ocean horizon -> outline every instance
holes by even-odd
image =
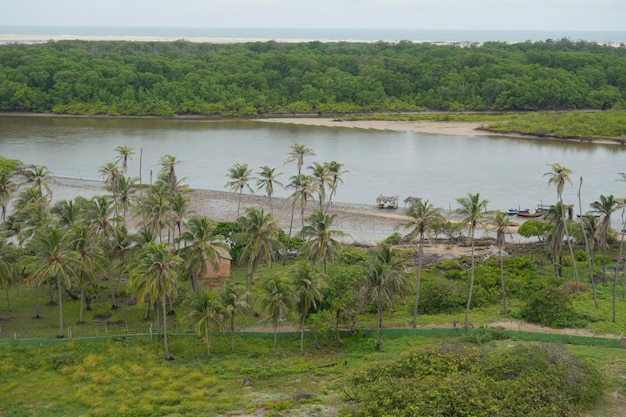
[[[422,42],[462,42],[479,43],[492,41],[513,43],[531,41],[539,41],[567,39],[574,42],[583,41],[599,43],[620,44],[626,43],[626,31],[585,31],[563,30],[473,30],[451,29],[371,29],[329,28],[228,28],[174,27],[102,27],[80,26],[0,26],[0,35],[23,36],[85,37],[120,38],[131,38],[135,40],[195,39],[279,41],[320,41],[397,42],[401,41]]]

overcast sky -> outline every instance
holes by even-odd
[[[499,29],[522,30],[626,30],[626,0],[99,0],[4,0],[1,8],[0,25],[102,26],[240,27],[267,28],[379,28],[414,29]]]

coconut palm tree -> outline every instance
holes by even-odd
[[[304,145],[295,143],[295,144],[290,145],[290,150],[287,154],[288,157],[285,164],[296,161],[297,170],[297,174],[291,177],[291,183],[286,187],[290,187],[294,188],[294,192],[290,198],[293,198],[290,224],[288,238],[288,242],[285,248],[284,259],[284,263],[286,260],[286,252],[289,247],[292,233],[296,199],[294,198],[298,192],[298,187],[302,185],[303,181],[301,180],[302,170],[304,163],[304,158],[307,156],[316,156],[312,149],[308,148]],[[304,206],[302,206],[302,211],[304,211]]]
[[[179,180],[176,174],[175,167],[181,162],[176,157],[172,155],[167,154],[159,159],[159,163],[161,167],[158,173],[158,180],[165,184],[164,191],[166,195],[172,195],[176,192],[179,185]]]
[[[4,289],[5,291],[7,302],[7,307],[8,311],[12,311],[10,299],[9,290],[11,286],[14,282],[15,278],[14,268],[9,261],[7,254],[7,247],[6,243],[4,239],[0,242],[0,288]]]
[[[180,236],[182,229],[182,223],[189,213],[189,207],[190,199],[185,196],[182,192],[178,192],[168,197],[168,201],[170,209],[171,221],[170,225],[171,231],[172,241],[176,241],[176,233]]]
[[[341,169],[345,165],[336,161],[332,161],[326,164],[329,173],[330,179],[330,193],[328,199],[326,209],[327,213],[332,203],[332,199],[336,193],[338,185],[343,183],[342,175],[349,172],[349,171]]]
[[[203,289],[201,292],[193,296],[189,301],[188,305],[189,309],[184,321],[185,325],[193,329],[201,338],[205,342],[207,357],[210,357],[211,337],[212,328],[220,331],[224,329],[223,321],[225,316],[224,306],[217,292],[214,290]]]
[[[189,272],[193,290],[198,294],[198,279],[208,273],[208,263],[216,270],[219,268],[220,250],[228,252],[228,246],[225,242],[222,236],[214,235],[213,231],[216,224],[206,217],[194,217],[187,221],[184,226],[184,232],[179,236],[179,240],[185,242],[185,246],[179,251],[185,267]]]
[[[295,308],[300,316],[300,349],[304,352],[304,342],[305,320],[309,313],[317,308],[317,303],[322,301],[323,298],[322,289],[327,286],[323,275],[316,272],[312,264],[304,261],[297,263],[291,276],[296,299],[295,304]]]
[[[6,216],[7,208],[8,204],[11,199],[12,195],[16,189],[16,185],[13,180],[13,173],[2,171],[0,174],[0,203],[2,223],[6,221]]]
[[[474,283],[475,261],[475,232],[477,228],[484,228],[484,212],[486,211],[488,200],[481,200],[479,193],[474,194],[468,193],[467,197],[458,198],[457,203],[461,206],[455,211],[462,216],[461,227],[468,230],[468,236],[471,246],[471,262],[470,283],[464,325],[466,332],[469,328],[469,311],[471,306],[471,302]]]
[[[328,164],[321,164],[317,162],[312,162],[314,163],[307,168],[311,171],[311,175],[313,182],[313,187],[318,196],[319,207],[319,211],[324,214],[324,203],[326,200],[326,188],[331,186],[332,182],[332,178],[328,169]]]
[[[348,236],[348,234],[338,229],[332,229],[332,224],[337,215],[332,215],[324,214],[320,211],[316,211],[307,218],[308,224],[301,230],[301,235],[305,241],[300,250],[306,254],[307,258],[315,262],[322,262],[324,274],[327,274],[327,265],[329,261],[333,261],[341,251],[342,247],[340,242],[336,239]]]
[[[243,248],[239,255],[238,261],[247,265],[246,270],[246,288],[249,297],[254,274],[261,263],[271,266],[274,260],[276,255],[283,246],[279,239],[279,228],[278,224],[269,213],[266,214],[263,209],[248,207],[246,210],[246,216],[241,217],[238,221],[242,227],[242,232],[234,235],[233,240],[238,243],[242,244]]]
[[[161,184],[156,184],[149,189],[148,193],[142,196],[135,207],[136,213],[142,218],[141,225],[151,229],[154,234],[161,241],[163,237],[163,229],[169,227],[172,222],[172,216],[169,202],[167,199],[165,186],[162,182]]]
[[[561,203],[562,208],[565,208],[562,197],[563,190],[566,184],[573,185],[570,176],[572,174],[572,170],[557,163],[549,164],[551,170],[545,173],[544,176],[549,176],[548,185],[554,185],[556,189],[558,201]],[[577,289],[579,288],[579,281],[576,261],[573,250],[572,244],[567,227],[565,227],[564,230],[572,262]],[[565,215],[564,211],[563,215]]]
[[[163,336],[165,352],[165,359],[169,361],[174,360],[169,351],[167,333],[167,298],[174,298],[177,294],[177,273],[182,260],[179,256],[172,253],[168,245],[163,242],[157,243],[149,242],[139,251],[131,269],[129,286],[130,292],[137,296],[137,304],[142,304],[147,300],[157,303],[161,308],[163,320]]]
[[[581,193],[583,181],[582,175],[579,180],[579,186],[577,195],[579,204],[579,216],[581,220],[581,229],[583,236],[585,244],[586,255],[589,268],[589,280],[592,286],[592,290],[594,303],[595,307],[598,308],[598,303],[596,293],[596,289],[594,276],[593,269],[593,260],[591,247],[587,231],[586,222],[593,221],[595,225],[595,216],[583,216],[582,209],[582,202]],[[594,229],[594,233],[591,234],[592,238],[595,236],[595,227]],[[576,289],[579,291],[579,288]]]
[[[379,349],[381,344],[381,332],[383,320],[383,312],[384,308],[392,304],[394,295],[404,296],[410,294],[411,286],[408,270],[408,260],[400,257],[397,253],[390,245],[384,243],[374,249],[370,250],[370,258],[367,264],[367,270],[365,286],[367,300],[371,300],[376,304],[377,310],[377,349]]]
[[[52,177],[52,172],[45,166],[33,165],[29,165],[24,167],[20,167],[18,170],[19,174],[25,178],[25,183],[30,184],[31,187],[38,189],[41,194],[44,195],[43,190],[47,191],[45,195],[51,198],[52,194],[52,191],[49,186],[48,181]]]
[[[261,313],[270,317],[274,332],[274,346],[277,355],[278,353],[278,346],[277,335],[279,320],[280,317],[289,315],[292,310],[294,304],[293,295],[293,288],[287,280],[277,274],[273,274],[266,277],[259,282],[256,303],[258,309]]]
[[[546,240],[555,271],[555,276],[559,279],[562,275],[562,251],[563,239],[565,234],[565,230],[567,226],[565,222],[564,209],[563,205],[559,201],[554,205],[550,206],[543,219],[552,225],[552,230],[550,231]]]
[[[496,235],[496,244],[499,254],[500,277],[502,298],[503,307],[502,314],[506,316],[507,314],[506,292],[504,276],[503,260],[504,254],[504,248],[506,241],[506,234],[512,235],[511,234],[508,228],[510,224],[508,214],[498,210],[493,213],[491,220],[492,225],[495,227]]]
[[[251,307],[243,298],[246,294],[245,289],[229,281],[225,281],[220,289],[220,296],[225,309],[225,314],[228,318],[230,323],[231,343],[231,351],[234,352],[235,348],[235,317],[237,313],[244,313]]]
[[[78,253],[83,267],[77,270],[76,280],[77,286],[80,291],[80,302],[78,323],[84,323],[83,316],[86,293],[94,290],[96,286],[96,274],[103,274],[110,270],[109,265],[109,260],[106,256],[104,250],[97,243],[97,239],[93,238],[96,232],[94,227],[83,223],[74,223],[69,230],[70,236],[71,248]]]
[[[598,242],[603,251],[603,281],[605,285],[607,281],[606,272],[606,252],[608,247],[608,243],[610,235],[611,217],[613,212],[620,208],[620,205],[613,195],[606,196],[600,195],[599,200],[591,203],[590,205],[593,210],[601,216],[598,227],[597,234]]]
[[[134,155],[134,149],[125,145],[121,145],[114,148],[118,155],[115,159],[115,163],[121,163],[121,171],[122,175],[126,174],[129,160],[132,160],[132,156]]]
[[[248,169],[248,164],[235,163],[233,167],[229,168],[228,177],[231,181],[226,182],[226,187],[230,187],[231,191],[238,192],[237,219],[239,218],[240,206],[241,198],[244,188],[248,188],[251,193],[253,192],[252,188],[250,187],[249,183],[252,179],[252,169]]]
[[[63,303],[62,291],[72,286],[72,277],[77,275],[77,271],[87,267],[80,259],[80,254],[72,248],[71,235],[66,231],[54,226],[44,226],[37,229],[33,238],[28,242],[27,247],[32,255],[24,257],[22,261],[25,269],[29,271],[30,277],[35,281],[39,283],[50,277],[54,279],[58,291],[59,313],[59,328],[57,338],[64,338]]]
[[[416,328],[421,282],[421,275],[423,260],[423,250],[426,234],[430,232],[433,226],[440,221],[443,217],[440,210],[429,203],[429,201],[416,200],[411,203],[410,208],[404,213],[410,220],[403,226],[407,229],[412,229],[407,236],[408,241],[418,241],[418,264],[414,311],[413,314],[413,328]]]
[[[268,166],[261,166],[258,174],[259,176],[256,183],[257,187],[257,191],[263,188],[268,196],[270,205],[270,211],[273,216],[273,212],[272,197],[274,193],[274,189],[276,185],[283,187],[283,184],[279,181],[277,179],[278,176],[282,175],[282,173],[277,173],[275,168],[271,168]]]

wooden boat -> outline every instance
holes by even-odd
[[[530,211],[530,209],[526,208],[525,209],[517,208],[519,209],[512,208],[508,209],[508,215],[514,215],[518,213],[529,213]]]
[[[529,218],[533,218],[540,217],[544,214],[543,213],[539,213],[535,212],[536,213],[524,212],[517,212],[516,215],[520,217]]]

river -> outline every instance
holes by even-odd
[[[0,155],[21,160],[25,163],[44,165],[55,175],[87,179],[102,179],[98,172],[102,165],[115,159],[117,146],[124,145],[134,148],[135,154],[129,165],[129,174],[139,177],[140,161],[142,182],[149,182],[151,170],[156,177],[159,159],[168,153],[181,161],[176,167],[178,176],[193,188],[225,190],[228,169],[236,163],[247,163],[255,172],[264,164],[284,173],[279,178],[285,185],[296,172],[295,163],[285,164],[290,145],[300,143],[312,149],[316,154],[305,159],[304,169],[313,162],[339,161],[347,170],[334,200],[348,203],[374,204],[380,194],[400,197],[400,201],[409,196],[421,197],[446,210],[458,207],[456,199],[476,192],[489,201],[488,208],[504,210],[513,207],[530,208],[556,202],[556,192],[543,174],[550,170],[549,164],[558,163],[573,170],[572,184],[565,187],[563,196],[566,203],[575,204],[578,214],[578,178],[585,177],[582,191],[583,211],[589,211],[589,203],[603,195],[626,196],[626,182],[620,182],[618,172],[626,172],[626,147],[620,146],[502,137],[452,135],[297,125],[253,121],[220,121],[200,119],[124,118],[22,116],[0,116]],[[278,188],[276,196],[287,196],[290,191]]]

